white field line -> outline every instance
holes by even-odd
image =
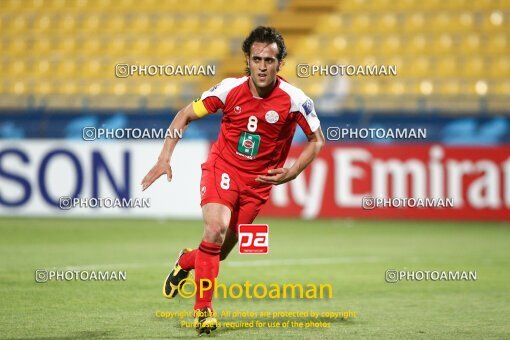
[[[387,258],[376,256],[362,256],[358,257],[336,257],[314,258],[308,258],[276,259],[241,261],[227,261],[221,264],[229,267],[257,267],[280,266],[320,265],[348,263],[367,263],[382,262],[388,260]],[[170,267],[174,263],[158,263],[153,262],[149,263],[100,264],[78,265],[72,265],[64,267],[62,270],[98,270],[113,269],[120,270],[137,268],[166,266]]]
[[[310,265],[324,265],[329,264],[352,263],[362,263],[381,262],[386,259],[382,257],[376,256],[366,256],[364,257],[335,257],[317,258],[285,259],[251,260],[253,261],[234,261],[226,262],[225,265],[233,267],[254,267],[277,266]]]

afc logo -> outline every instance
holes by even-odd
[[[241,224],[238,226],[239,246],[239,254],[268,254],[269,236],[269,226],[265,224]]]

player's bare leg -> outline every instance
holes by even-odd
[[[214,282],[218,275],[219,271],[220,255],[221,247],[227,231],[231,216],[231,212],[229,208],[223,204],[213,203],[207,203],[202,208],[204,223],[204,230],[203,237],[195,257],[195,281],[197,288],[196,302],[194,308],[196,314],[195,325],[199,335],[203,333],[209,333],[216,328],[217,322],[213,315],[212,298],[214,291]]]
[[[220,261],[222,261],[226,259],[233,248],[237,243],[238,239],[238,237],[237,233],[230,228],[228,228],[221,248],[220,257]]]

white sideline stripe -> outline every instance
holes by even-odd
[[[271,266],[294,265],[314,265],[346,263],[366,263],[381,262],[387,259],[379,256],[366,256],[364,257],[340,257],[320,258],[298,259],[277,259],[263,260],[241,261],[228,261],[222,264],[231,267],[260,267]],[[89,270],[110,269],[123,270],[129,268],[135,268],[167,266],[173,266],[173,263],[158,263],[153,262],[149,263],[136,263],[114,264],[97,264],[70,266],[66,266],[61,270]]]
[[[278,259],[264,260],[242,261],[234,261],[226,262],[225,265],[233,267],[258,267],[271,266],[294,265],[314,265],[329,264],[346,263],[369,262],[381,262],[384,258],[376,256],[368,256],[366,257],[345,257],[323,258],[295,259]]]
[[[154,262],[150,263],[136,263],[114,264],[92,264],[86,265],[66,266],[61,270],[102,270],[109,269],[122,270],[130,268],[132,269],[136,268],[153,267],[166,266],[170,267],[170,263],[164,263],[159,264]],[[173,266],[173,262],[171,265]]]

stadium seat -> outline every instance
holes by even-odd
[[[112,77],[116,63],[179,63],[216,64],[218,71],[217,79],[243,69],[240,42],[255,25],[270,23],[282,28],[289,48],[289,57],[282,73],[292,82],[296,79],[296,65],[303,62],[340,63],[358,64],[368,62],[398,65],[398,79],[351,79],[353,93],[370,96],[372,100],[384,93],[383,99],[394,101],[391,97],[411,94],[431,96],[477,94],[476,82],[485,81],[487,85],[487,100],[491,102],[492,95],[509,94],[510,64],[510,5],[507,1],[431,0],[427,1],[413,0],[354,0],[337,2],[330,0],[279,2],[275,0],[261,0],[255,5],[251,0],[169,1],[151,0],[38,0],[34,1],[4,0],[0,2],[0,39],[2,82],[0,92],[51,97],[52,92],[79,96],[84,94],[94,96],[97,103],[103,103],[107,94],[145,96],[150,94],[167,95],[177,100],[184,100],[188,92],[196,93],[214,80],[197,77],[181,77],[173,79],[170,86],[154,78],[134,78],[119,85]],[[330,78],[318,77],[302,86],[317,96],[324,92]]]

